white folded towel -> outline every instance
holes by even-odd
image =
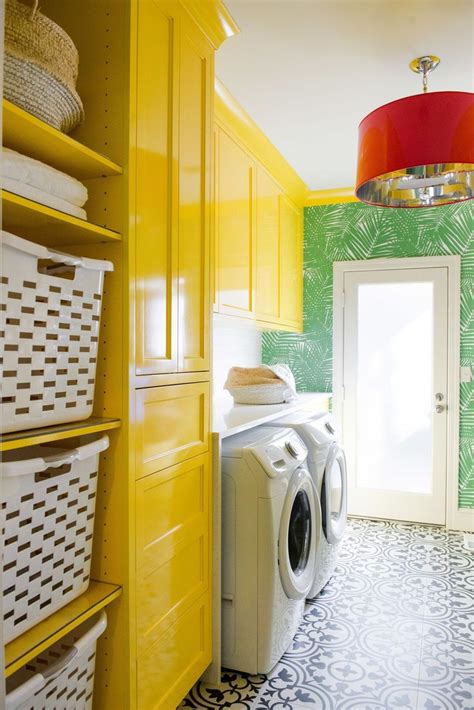
[[[51,207],[60,211],[85,220],[88,218],[85,210],[70,203],[63,199],[20,181],[5,177],[0,175],[0,184],[2,188],[16,194],[44,205]]]
[[[76,179],[46,164],[7,148],[2,148],[2,157],[0,171],[3,177],[23,183],[78,207],[82,207],[86,203],[88,196],[87,188]]]

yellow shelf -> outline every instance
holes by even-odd
[[[80,596],[5,646],[5,675],[7,678],[43,651],[75,628],[119,597],[122,591],[120,586],[91,580],[88,590]]]
[[[84,179],[121,174],[123,168],[106,157],[83,145],[69,136],[50,126],[7,100],[3,99],[3,145],[47,164],[79,179]]]
[[[41,428],[32,429],[0,435],[0,451],[7,451],[69,438],[106,431],[118,428],[122,425],[120,419],[93,417],[85,421],[73,422]]]
[[[20,196],[2,189],[3,228],[17,235],[48,246],[55,246],[63,244],[76,244],[93,243],[109,241],[118,241],[122,238],[118,232],[99,226]]]

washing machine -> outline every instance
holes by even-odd
[[[316,553],[315,578],[307,598],[314,598],[329,581],[337,564],[338,552],[347,522],[347,484],[346,461],[344,452],[338,441],[336,429],[332,416],[328,413],[311,414],[303,411],[291,414],[268,424],[270,428],[289,427],[299,434],[308,449],[308,467],[313,478],[319,499],[321,515],[317,522],[319,535]]]
[[[316,491],[306,464],[307,449],[298,434],[290,428],[273,429],[261,426],[225,439],[222,443],[222,666],[251,674],[269,673],[289,646],[304,614],[304,604],[314,580],[316,543]]]

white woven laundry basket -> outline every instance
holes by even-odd
[[[42,653],[34,660],[7,679],[6,710],[92,710],[96,648],[97,640],[107,627],[107,620],[105,612],[101,612],[100,616],[89,620]]]
[[[108,436],[73,449],[38,446],[5,452],[0,467],[2,484],[3,554],[3,641],[8,642],[79,595],[88,588],[92,545],[99,456],[109,445]]]
[[[104,272],[114,270],[111,262],[66,255],[2,231],[2,272],[0,288],[0,345],[3,355],[0,371],[2,382],[0,429],[3,433],[85,419],[92,413],[99,335],[99,325],[103,290]]]
[[[286,401],[289,389],[286,383],[282,382],[278,382],[275,384],[261,384],[228,388],[228,390],[232,396],[236,404],[249,404],[247,405],[258,404],[262,405],[282,403]]]

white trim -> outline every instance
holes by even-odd
[[[342,432],[343,392],[344,318],[344,276],[345,272],[422,268],[445,267],[448,271],[448,346],[447,399],[449,406],[447,413],[447,478],[446,501],[446,525],[447,529],[474,531],[474,510],[458,508],[459,474],[459,415],[460,407],[459,398],[460,376],[460,275],[461,259],[459,255],[379,259],[333,262],[333,411]]]
[[[469,532],[474,532],[474,510],[467,508],[457,508],[451,512],[450,524],[448,525],[449,529],[462,531]]]

